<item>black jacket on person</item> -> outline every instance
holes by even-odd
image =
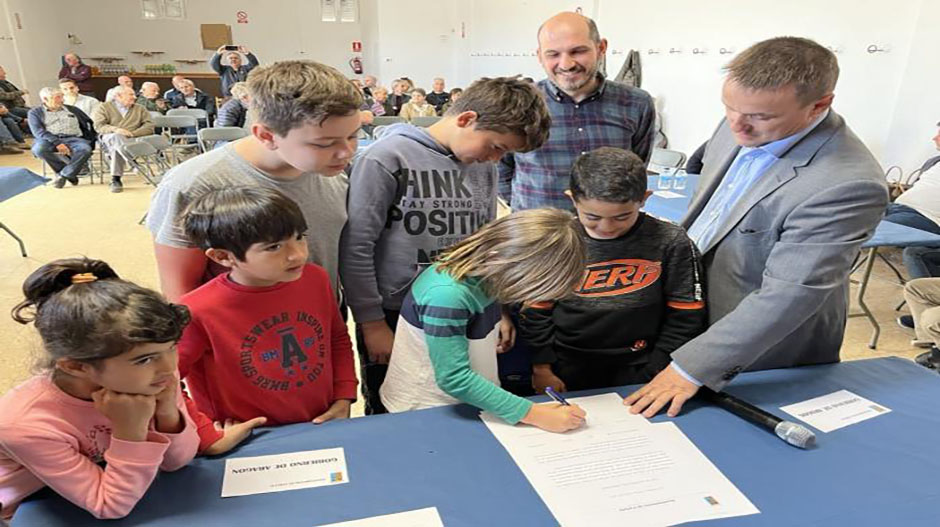
[[[190,106],[186,103],[185,96],[181,93],[172,97],[168,102],[171,108],[187,108],[202,109],[206,111],[211,121],[216,113],[216,109],[214,97],[199,91],[195,91],[195,97],[196,101],[194,106]]]

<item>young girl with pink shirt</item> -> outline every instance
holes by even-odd
[[[175,472],[195,457],[199,441],[196,425],[187,410],[178,377],[176,344],[190,318],[186,307],[169,303],[157,293],[120,279],[106,263],[87,259],[63,259],[44,265],[28,277],[22,289],[26,299],[13,309],[13,318],[23,324],[32,322],[40,333],[45,354],[44,371],[0,397],[0,518],[9,520],[20,501],[46,486],[100,519],[125,517],[140,500],[160,470]]]

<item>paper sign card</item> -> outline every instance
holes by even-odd
[[[445,527],[436,508],[431,507],[416,510],[355,520],[319,526],[320,527]]]
[[[891,410],[885,407],[846,390],[841,390],[836,392],[791,405],[781,407],[781,410],[799,419],[823,432],[827,433],[840,428],[876,417],[890,412]]]
[[[668,199],[683,198],[684,196],[678,193],[666,190],[659,191],[655,191],[654,194],[655,195],[662,198]]]
[[[343,447],[274,455],[226,459],[221,498],[275,492],[345,483],[349,481]]]

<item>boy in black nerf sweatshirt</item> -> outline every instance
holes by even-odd
[[[520,332],[533,348],[533,384],[538,394],[549,386],[559,391],[610,387],[647,382],[670,363],[670,353],[705,330],[707,323],[699,253],[682,228],[646,215],[640,210],[651,192],[647,190],[645,164],[635,154],[618,148],[603,147],[580,156],[572,167],[569,195],[573,201],[587,241],[588,257],[584,277],[572,296],[549,307],[531,307],[522,311]]]

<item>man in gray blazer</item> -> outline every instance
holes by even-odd
[[[625,399],[632,412],[650,416],[669,404],[668,414],[674,417],[702,385],[721,391],[740,371],[794,366],[838,361],[848,309],[848,273],[862,243],[871,236],[889,201],[881,168],[863,143],[850,131],[842,117],[830,108],[839,69],[834,54],[807,38],[782,37],[760,42],[744,51],[729,64],[721,96],[727,115],[707,144],[700,183],[682,223],[701,250],[705,267],[710,328],[672,353],[673,362],[648,384]]]

